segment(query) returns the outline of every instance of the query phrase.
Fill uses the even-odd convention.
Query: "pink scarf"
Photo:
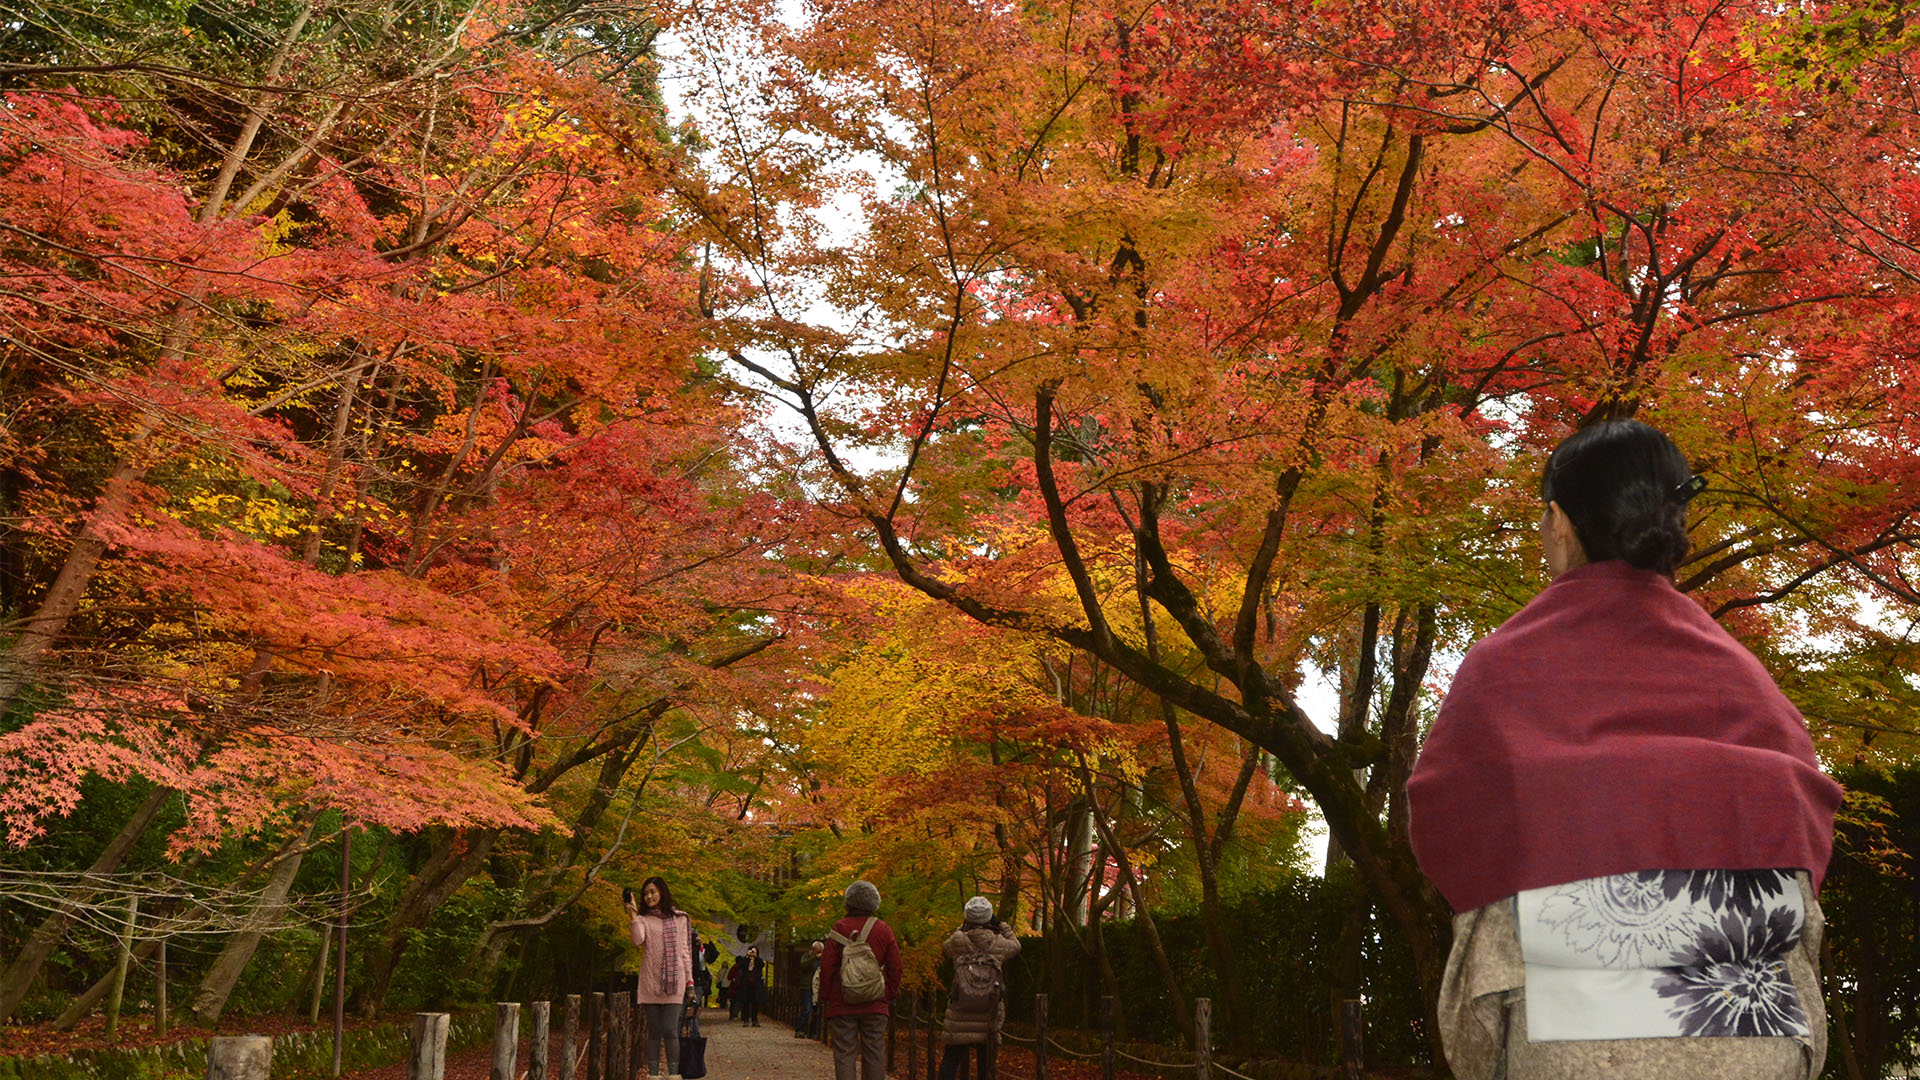
[[[1757,659],[1664,577],[1615,560],[1569,571],[1468,653],[1440,710],[1408,783],[1411,841],[1420,866],[1457,912],[1471,910],[1521,891],[1611,874],[1660,869],[1807,869],[1818,887],[1828,862],[1841,787],[1819,770],[1804,722]]]
[[[659,992],[664,995],[673,994],[682,989],[680,953],[686,946],[678,912],[660,916],[662,945]]]

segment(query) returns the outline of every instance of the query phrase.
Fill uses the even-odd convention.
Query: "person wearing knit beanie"
[[[880,892],[870,881],[856,880],[846,888],[844,899],[846,915],[833,924],[822,950],[819,973],[822,1000],[833,1052],[835,1080],[887,1080],[886,1053],[890,1015],[903,978],[903,958],[893,930],[877,913],[881,902]],[[860,960],[856,985],[848,986],[842,960],[851,952]],[[876,988],[872,964],[877,964],[885,985]],[[859,1000],[848,1001],[847,992],[857,988]]]
[[[866,880],[856,880],[846,890],[844,899],[845,909],[849,914],[871,915],[877,913],[881,900],[880,894],[876,886]]]
[[[994,904],[984,896],[974,896],[963,904],[963,924],[944,942],[943,953],[955,966],[941,1038],[945,1048],[938,1069],[938,1080],[967,1080],[969,1057],[973,1058],[977,1080],[994,1076],[995,1050],[1004,1020],[1005,964],[1021,952],[1021,944],[1010,926],[994,919]]]
[[[983,896],[976,895],[967,901],[963,908],[964,923],[971,926],[984,926],[991,922],[993,917],[993,905]]]

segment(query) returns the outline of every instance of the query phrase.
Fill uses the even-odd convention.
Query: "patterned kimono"
[[[1458,915],[1438,1007],[1448,1060],[1459,1080],[1554,1080],[1599,1077],[1622,1080],[1814,1080],[1825,1058],[1826,1016],[1820,992],[1819,956],[1825,921],[1806,872],[1654,871],[1597,878],[1529,891]]]

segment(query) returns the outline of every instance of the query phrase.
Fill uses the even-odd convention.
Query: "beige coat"
[[[1438,1011],[1445,1054],[1458,1080],[1673,1080],[1812,1080],[1821,1073],[1826,1051],[1827,1019],[1821,992],[1819,959],[1825,920],[1805,872],[1798,874],[1807,919],[1799,947],[1787,956],[1788,969],[1808,1015],[1810,1038],[1751,1037],[1741,1038],[1690,1037],[1570,1041],[1531,1043],[1526,1039],[1525,978],[1512,897],[1454,917],[1454,940],[1441,990]]]
[[[1000,961],[1003,972],[1007,961],[1020,952],[1021,944],[1010,927],[1001,923],[997,930],[988,926],[968,926],[955,931],[944,943],[944,954],[951,959],[977,951],[985,951]],[[992,1015],[961,1011],[955,1002],[949,1001],[941,1042],[946,1045],[985,1045],[997,1035],[1004,1018],[1004,994],[1000,1006]]]

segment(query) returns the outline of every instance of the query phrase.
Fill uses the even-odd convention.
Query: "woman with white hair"
[[[944,942],[943,950],[955,968],[941,1041],[945,1047],[940,1066],[940,1080],[957,1080],[965,1075],[969,1047],[974,1050],[977,1063],[975,1077],[984,1080],[993,1074],[994,1053],[1004,1019],[1004,963],[1019,953],[1022,946],[1007,924],[994,918],[993,905],[983,896],[974,896],[963,906],[963,924]]]

